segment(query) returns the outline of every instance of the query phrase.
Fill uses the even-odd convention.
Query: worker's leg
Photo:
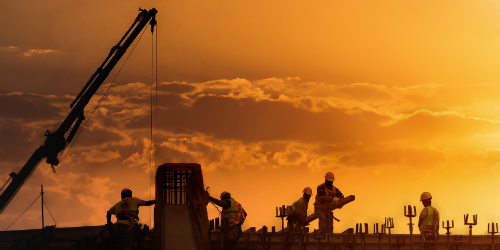
[[[224,241],[223,250],[235,250],[239,249],[237,247],[237,240],[232,240],[230,241]]]
[[[431,243],[424,243],[424,249],[432,249],[436,248],[436,244],[433,242]],[[426,235],[425,240],[426,241],[435,241],[435,239],[434,235]]]
[[[325,223],[326,233],[333,233],[333,214],[328,212],[325,212]]]
[[[326,232],[326,225],[325,220],[326,222],[326,216],[323,210],[315,207],[315,214],[317,214],[318,218],[319,228],[320,232]]]
[[[124,240],[123,238],[124,243],[123,250],[132,250],[135,236],[135,224],[133,228],[129,229],[129,227],[131,226],[127,225],[127,228],[123,235]]]
[[[126,230],[128,229],[129,225],[124,224],[120,223],[116,223],[115,226],[116,226],[114,231],[115,235],[115,243],[116,249],[123,250],[121,249],[126,249],[125,247],[126,243],[125,241],[126,239],[124,235]]]
[[[241,225],[237,225],[233,228],[229,229],[227,229],[228,231],[226,232],[231,232],[230,235],[231,235],[233,239],[225,241],[224,242],[223,249],[226,250],[237,250],[238,248],[238,241],[242,234]],[[226,234],[225,237],[227,236]]]

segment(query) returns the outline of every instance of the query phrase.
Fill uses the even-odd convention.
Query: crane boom
[[[58,155],[72,140],[81,123],[84,119],[84,109],[92,97],[101,85],[132,43],[150,21],[152,33],[156,22],[155,18],[157,10],[154,8],[150,10],[139,9],[140,12],[132,25],[119,42],[111,50],[105,60],[92,76],[70,106],[72,109],[55,133],[45,132],[46,139],[44,144],[37,149],[23,167],[17,174],[11,173],[12,180],[4,191],[0,196],[0,214],[2,213],[15,195],[31,175],[43,158],[46,158],[46,162],[56,167],[59,163]],[[67,137],[64,137],[68,131],[71,131]]]

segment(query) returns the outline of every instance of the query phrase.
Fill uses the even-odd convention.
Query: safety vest
[[[303,198],[305,197],[302,197],[300,198],[292,204],[291,209],[293,214],[295,214],[297,209],[298,204],[299,202],[302,203],[306,204],[305,209],[307,212],[307,206],[308,202]]]
[[[333,208],[333,201],[331,202],[320,202],[321,199],[325,197],[335,198],[335,190],[336,190],[335,186],[332,185],[332,191],[329,190],[324,183],[320,185],[319,184],[317,188],[324,186],[326,195],[321,197],[316,194],[315,199],[315,203],[314,205],[318,206],[323,207],[330,210]]]
[[[138,206],[136,203],[134,198],[130,197],[126,197],[126,198],[119,202],[115,204],[115,214],[118,220],[119,219],[124,219],[130,216],[137,220],[139,220],[138,214],[139,212]]]
[[[223,208],[221,212],[223,218],[227,220],[228,222],[228,227],[232,227],[236,224],[242,225],[244,221],[246,218],[244,214],[244,210],[240,203],[236,202],[233,198],[228,198],[231,202],[231,206],[227,209]]]
[[[422,226],[426,228],[424,229],[435,231],[437,230],[437,227],[439,223],[439,213],[436,209],[431,206],[428,206],[427,209],[427,215],[424,219],[422,223]]]
[[[303,200],[303,197],[300,198],[296,201],[293,203],[291,207],[292,207],[292,212],[295,213],[296,211],[296,205],[299,201],[300,203],[300,200]],[[305,200],[304,201],[305,203]]]

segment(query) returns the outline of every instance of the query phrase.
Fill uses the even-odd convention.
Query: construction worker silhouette
[[[309,187],[305,187],[307,188],[304,188],[302,197],[293,203],[291,207],[291,211],[289,211],[289,215],[287,217],[287,227],[292,229],[292,231],[297,232],[301,232],[302,227],[306,226],[305,220],[307,216],[308,203],[312,194],[312,189]]]
[[[206,192],[210,201],[216,205],[222,207],[221,215],[222,223],[221,227],[223,236],[223,250],[237,250],[238,248],[237,244],[238,240],[242,234],[241,226],[246,218],[247,214],[243,208],[241,204],[232,198],[230,192],[225,191],[220,194],[220,200],[214,198],[207,192]]]
[[[439,223],[440,217],[439,213],[437,209],[431,206],[431,201],[432,197],[429,192],[422,192],[420,201],[421,200],[424,207],[420,214],[418,226],[422,237],[426,241],[436,241],[439,233]],[[431,248],[436,248],[437,244],[435,243],[424,243],[424,248],[428,249]]]
[[[128,250],[133,248],[133,244],[135,235],[137,221],[139,220],[138,213],[139,215],[139,206],[150,206],[155,204],[155,200],[145,201],[135,197],[132,197],[132,192],[130,189],[126,188],[121,191],[121,196],[122,200],[118,202],[107,211],[107,225],[109,226],[113,225],[111,219],[112,214],[116,214],[117,221],[114,230],[116,241],[115,243],[118,249],[122,250]]]
[[[317,192],[314,205],[317,215],[319,219],[319,228],[320,232],[333,233],[333,220],[334,218],[332,210],[335,208],[334,202],[338,202],[338,199],[343,199],[344,197],[340,190],[333,185],[335,178],[333,172],[327,172],[325,176],[325,182],[317,186]],[[337,199],[334,200],[334,198],[339,198]]]

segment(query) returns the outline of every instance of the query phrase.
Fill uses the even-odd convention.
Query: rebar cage
[[[187,194],[185,188],[189,176],[191,176],[191,171],[187,170],[186,171],[178,170],[174,168],[166,168],[163,177],[162,185],[163,191],[163,198],[165,203],[170,204],[189,204],[187,198]]]

